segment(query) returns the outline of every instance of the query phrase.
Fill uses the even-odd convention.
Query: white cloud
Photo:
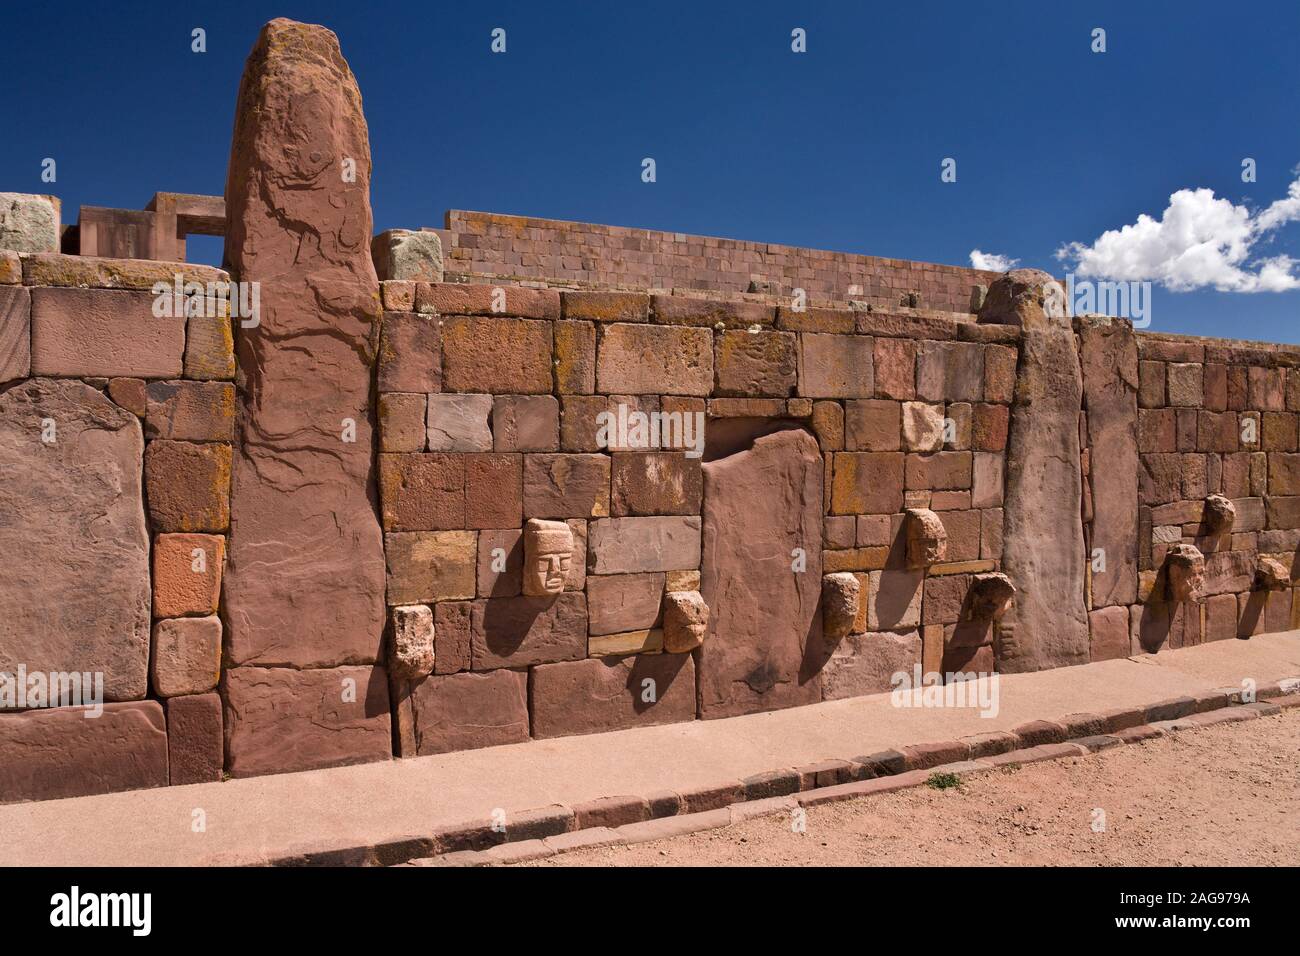
[[[1172,194],[1160,220],[1141,213],[1134,223],[1105,232],[1090,245],[1074,242],[1065,244],[1055,253],[1058,259],[1073,263],[1076,276],[1116,280],[1156,281],[1174,291],[1188,291],[1207,287],[1229,292],[1278,292],[1300,288],[1300,278],[1294,271],[1297,261],[1286,255],[1264,257],[1253,251],[1277,229],[1300,218],[1300,178],[1290,184],[1286,197],[1257,212],[1215,196],[1211,189],[1181,189]]]
[[[970,253],[970,261],[972,269],[1005,272],[1015,267],[1020,261],[1000,254],[986,253],[974,248]]]

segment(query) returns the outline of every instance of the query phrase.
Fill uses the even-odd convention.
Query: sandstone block
[[[602,454],[531,454],[524,456],[523,475],[524,516],[542,518],[601,517],[610,514],[610,457]]]
[[[483,318],[457,316],[444,320],[442,331],[443,357],[443,388],[452,392],[550,394],[553,385],[552,362],[552,328],[551,323],[499,317]]]
[[[891,514],[903,510],[904,455],[900,453],[850,453],[835,453],[831,497],[831,512],[835,514]]]
[[[612,455],[611,500],[613,516],[699,514],[702,494],[702,478],[699,459],[688,458],[681,452],[627,452]]]
[[[530,683],[534,735],[539,739],[575,734],[600,732],[692,720],[695,716],[695,663],[691,655],[658,654],[616,658],[596,658],[538,666],[532,669]],[[646,701],[646,681],[652,682],[653,700]]]
[[[417,310],[423,313],[434,313],[445,316],[490,316],[494,318],[515,317],[552,321],[560,318],[560,293],[554,290],[534,289],[510,285],[498,286],[483,284],[417,282],[416,296]]]
[[[849,635],[841,642],[827,662],[823,672],[824,700],[834,700],[887,692],[894,688],[893,675],[900,672],[911,673],[922,659],[922,640],[919,631],[913,630],[903,634],[880,632]]]
[[[906,456],[905,489],[945,490],[970,489],[972,478],[972,458],[970,452],[941,452],[930,455],[910,454]]]
[[[216,614],[218,607],[225,552],[225,538],[218,535],[188,534],[159,534],[154,538],[153,559],[153,612],[156,617],[164,618]]]
[[[391,638],[388,660],[388,671],[396,681],[412,681],[425,677],[433,671],[435,659],[435,642],[434,615],[431,608],[422,604],[398,606],[391,608],[390,634]]]
[[[529,739],[527,672],[501,669],[482,674],[466,673],[425,678],[412,689],[410,699],[413,705],[416,751],[420,756],[521,742]]]
[[[472,529],[518,526],[522,520],[523,496],[523,456],[516,454],[465,455],[465,526]]]
[[[143,419],[147,412],[147,384],[143,379],[129,378],[111,378],[106,392],[115,403]]]
[[[387,567],[387,600],[390,605],[430,604],[439,601],[474,598],[476,591],[476,535],[469,531],[429,531],[389,533],[385,535],[385,556]]]
[[[29,290],[18,286],[0,286],[0,384],[29,377],[31,373],[31,306]]]
[[[701,542],[701,518],[694,516],[611,517],[592,522],[589,529],[587,570],[592,574],[614,574],[690,570],[700,568]]]
[[[959,401],[979,402],[984,400],[983,386],[984,372],[984,346],[975,343],[922,341],[918,346],[917,365],[917,398],[929,402]]]
[[[145,429],[147,437],[202,442],[226,442],[234,440],[235,392],[233,384],[225,382],[177,382],[155,381],[147,384]]]
[[[428,396],[427,415],[427,447],[432,452],[485,452],[493,449],[493,438],[489,424],[494,402],[493,397],[487,394],[432,394]]]
[[[628,292],[576,290],[566,290],[561,293],[562,314],[565,319],[576,319],[603,322],[645,323],[649,321],[650,296],[646,293]]]
[[[440,675],[469,670],[471,665],[472,623],[473,603],[469,601],[439,602],[435,608],[435,646],[434,673]]]
[[[903,402],[902,407],[902,448],[907,451],[930,452],[939,451],[944,445],[945,418],[943,406],[917,402]]]
[[[390,759],[392,752],[387,675],[382,667],[354,666],[301,670],[293,668],[241,666],[226,670],[223,681],[224,716],[228,772],[235,777],[316,769]]]
[[[554,323],[555,370],[554,375],[556,391],[562,395],[573,394],[591,394],[595,387],[596,349],[596,336],[594,323],[583,321],[564,321]]]
[[[371,240],[371,249],[377,275],[384,280],[419,280],[429,282],[442,282],[444,270],[441,239],[438,233],[426,230],[419,231],[395,229],[380,233]]]
[[[85,377],[90,376],[130,376],[144,378],[178,378],[182,375],[185,340],[185,318],[181,317],[155,317],[151,311],[155,296],[150,292],[67,288],[38,288],[32,290],[31,333],[31,367],[33,375]]]
[[[465,456],[452,454],[385,454],[379,456],[380,469],[379,484],[384,529],[390,531],[459,529],[465,527]]]
[[[220,696],[214,693],[169,698],[165,703],[166,715],[169,782],[173,786],[221,781],[224,759],[222,705]]]
[[[987,402],[1009,403],[1013,400],[1018,356],[1017,348],[1000,345],[990,345],[985,347],[984,386],[984,397]]]
[[[222,626],[219,617],[213,616],[159,620],[154,626],[151,671],[151,681],[154,692],[160,697],[173,697],[205,693],[214,689],[220,677],[222,644]]]
[[[225,309],[197,310],[186,319],[185,347],[183,358],[184,378],[194,380],[214,380],[233,379],[236,371],[233,335],[228,305]]]
[[[886,569],[871,572],[868,627],[871,631],[890,630],[896,631],[919,627],[921,620],[924,572],[920,570],[897,570]]]
[[[499,452],[554,452],[559,450],[559,403],[551,395],[527,396],[507,396],[497,396],[493,401],[492,412],[493,449]]]
[[[618,323],[606,327],[598,345],[596,378],[598,390],[605,393],[656,394],[669,390],[672,394],[710,396],[714,385],[713,336],[709,329],[679,326],[656,326]]]
[[[428,316],[409,312],[384,312],[377,362],[378,387],[380,392],[435,393],[441,391],[442,368],[441,337],[438,321]]]
[[[0,672],[14,674],[21,663],[31,671],[102,672],[107,700],[137,699],[146,693],[150,620],[149,551],[140,484],[143,439],[138,419],[81,382],[34,379],[15,386],[0,396],[0,570]],[[46,431],[45,422],[54,422],[55,432]]]
[[[796,337],[793,333],[772,331],[756,332],[747,331],[723,331],[716,338],[714,363],[716,380],[714,394],[728,396],[789,396],[794,389],[797,376]]]
[[[902,446],[904,408],[911,409],[915,403],[902,403],[884,400],[854,400],[846,403],[845,411],[841,414],[843,441],[834,448],[846,448],[850,451],[899,451]],[[918,414],[913,413],[912,436],[916,438]],[[921,410],[932,409],[936,406],[918,405]],[[837,411],[840,406],[830,403],[817,404],[831,404]],[[940,422],[939,434],[941,438],[942,427]],[[941,420],[943,414],[940,408],[939,415]],[[823,442],[823,450],[829,447]]]
[[[159,532],[223,532],[230,525],[231,447],[225,444],[161,440],[149,442],[145,454],[144,468],[151,526]]]
[[[590,635],[603,635],[650,629],[659,624],[665,581],[664,573],[639,573],[641,574],[592,575],[587,578],[587,592]]]
[[[913,339],[881,337],[874,338],[873,355],[874,382],[876,395],[882,398],[907,401],[915,397],[916,344]]]
[[[874,394],[874,341],[870,336],[800,333],[798,392],[801,396],[813,398],[872,398]]]
[[[380,392],[378,399],[378,417],[382,452],[424,452],[427,436],[427,396],[422,393]]]
[[[60,225],[61,211],[59,201],[51,196],[10,192],[1,192],[0,197],[0,249],[21,253],[58,252],[60,247]]]
[[[476,672],[504,667],[517,668],[535,664],[580,659],[586,656],[588,623],[585,594],[577,592],[565,592],[557,596],[505,598],[492,598],[474,601],[471,620],[471,666]]]

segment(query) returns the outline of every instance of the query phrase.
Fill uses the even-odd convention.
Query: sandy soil
[[[806,810],[806,832],[794,833],[790,813],[766,817],[725,828],[652,843],[578,851],[522,865],[549,866],[1033,865],[1300,865],[1300,708],[1276,716],[1191,731],[1090,755],[1000,770],[967,778],[957,789],[941,790],[924,787]],[[1094,818],[1105,828],[1095,833]]]

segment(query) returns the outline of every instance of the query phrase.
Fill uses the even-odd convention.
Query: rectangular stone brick
[[[233,383],[224,382],[153,381],[146,386],[146,437],[193,441],[232,441],[234,437],[235,415],[235,392]]]
[[[617,658],[598,658],[538,666],[531,670],[530,691],[534,736],[539,739],[576,734],[601,732],[693,720],[695,716],[695,663],[692,655],[659,654]],[[648,680],[653,682],[655,701],[647,702],[643,699],[644,682]]]
[[[376,363],[379,391],[384,392],[433,393],[441,391],[442,354],[440,328],[436,318],[411,312],[386,312],[383,317],[380,345]]]
[[[651,305],[654,321],[662,324],[714,328],[721,322],[728,329],[747,328],[753,325],[772,327],[775,322],[776,307],[767,303],[750,301],[719,300],[679,295],[657,295],[651,295]]]
[[[659,623],[665,582],[664,573],[640,573],[642,574],[594,575],[587,577],[587,592],[589,615],[589,635],[603,635],[650,629]]]
[[[522,590],[523,534],[522,529],[481,530],[478,538],[477,591],[479,597],[509,597],[518,596]]]
[[[593,393],[595,386],[596,344],[596,333],[594,323],[582,321],[565,321],[554,323],[555,370],[554,374],[555,390],[562,395]]]
[[[585,594],[567,591],[554,598],[535,598],[527,597],[478,599],[473,604],[471,620],[471,667],[475,672],[505,667],[516,668],[542,663],[585,658],[587,647],[587,611]]]
[[[427,396],[422,393],[381,392],[378,397],[378,416],[381,450],[385,452],[421,452],[425,450],[427,430]]]
[[[152,529],[157,532],[223,532],[229,527],[230,509],[231,448],[228,444],[186,442],[157,439],[146,445],[144,469],[149,514]]]
[[[675,515],[700,513],[703,483],[700,458],[687,458],[682,452],[625,452],[612,455],[611,502],[613,516]]]
[[[172,786],[221,781],[223,772],[224,756],[222,705],[219,693],[204,694],[169,698],[165,704],[166,710],[169,781]]]
[[[700,568],[701,542],[701,522],[699,516],[657,516],[643,517],[608,518],[591,522],[589,529],[588,571],[593,574],[611,574],[689,570]]]
[[[900,450],[902,438],[902,403],[888,400],[851,400],[845,404],[843,432],[844,436],[843,447],[850,451],[874,451],[879,452]]]
[[[465,456],[465,525],[470,529],[511,527],[522,525],[523,497],[523,456],[516,454],[474,454]]]
[[[874,394],[874,346],[872,337],[855,335],[836,335],[817,333],[800,333],[799,351],[798,392],[800,396],[814,398],[872,398]]]
[[[525,518],[544,518],[548,519],[602,517],[610,514],[610,457],[602,454],[528,454],[523,457],[523,508]]]
[[[940,452],[930,455],[908,454],[906,463],[905,488],[910,489],[966,489],[971,487],[972,477],[972,457],[970,452]]]
[[[502,394],[507,393],[549,394],[553,389],[552,323],[510,318],[478,318],[458,315],[444,320],[442,331],[443,361],[443,390],[455,392]]]
[[[454,454],[400,454],[380,453],[379,458],[379,479],[383,526],[386,531],[413,531],[452,530],[465,528],[465,456]]]
[[[879,337],[874,339],[873,356],[874,383],[877,397],[908,401],[915,398],[916,368],[916,342],[910,339]]]
[[[620,322],[645,323],[649,321],[650,296],[646,293],[632,292],[575,290],[565,290],[561,292],[562,315],[566,319],[577,319],[609,323]]]
[[[0,286],[0,384],[27,378],[31,373],[31,303],[29,290],[18,286]]]
[[[423,313],[435,313],[439,315],[513,317],[549,320],[560,319],[560,292],[553,290],[538,290],[509,285],[496,286],[487,284],[418,282],[416,288],[416,310]]]
[[[413,727],[416,752],[421,756],[522,742],[529,739],[529,720],[527,696],[527,672],[501,669],[483,673],[462,673],[429,676],[412,686],[410,697],[413,708]]]
[[[435,608],[435,655],[434,674],[443,675],[469,670],[471,665],[472,621],[473,602],[468,601],[439,602]]]
[[[983,402],[984,347],[975,343],[926,341],[919,344],[917,359],[917,397],[927,401],[960,401]]]
[[[31,373],[36,376],[117,376],[147,378],[178,378],[182,376],[185,339],[185,317],[154,317],[152,308],[155,296],[149,292],[67,288],[40,288],[32,290],[31,315]]]
[[[707,328],[626,324],[613,324],[604,329],[597,348],[597,387],[600,392],[636,394],[710,395],[714,386],[713,333]]]
[[[187,534],[159,534],[154,537],[153,558],[153,614],[161,618],[216,614],[218,609],[225,549],[225,538],[219,535]]]
[[[850,309],[807,307],[797,311],[791,307],[782,306],[777,309],[776,326],[785,330],[845,334],[852,334],[855,330],[855,311]]]
[[[715,394],[723,396],[789,396],[796,385],[796,336],[791,332],[755,331],[723,331],[715,337]]]
[[[903,502],[904,454],[900,453],[850,453],[835,453],[831,493],[831,512],[835,514],[892,514],[902,510]]]
[[[31,710],[19,713],[0,714],[0,763],[6,770],[0,777],[0,803],[54,799],[168,785],[168,743],[163,709],[156,700],[105,704],[99,717],[86,719],[84,708],[66,707]]]
[[[430,604],[437,601],[474,598],[476,591],[476,534],[466,531],[430,531],[389,533],[385,534],[385,557],[387,569],[387,601],[389,605]]]

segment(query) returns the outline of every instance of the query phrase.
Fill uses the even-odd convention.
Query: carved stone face
[[[525,561],[523,577],[523,591],[525,595],[539,597],[560,595],[563,589],[572,564],[573,538],[572,531],[565,522],[529,519],[524,531]]]
[[[928,509],[907,509],[905,521],[908,565],[913,568],[928,567],[945,559],[947,548],[947,534],[942,522],[936,513]]]
[[[849,634],[857,620],[861,605],[861,583],[856,575],[847,571],[824,575],[822,585],[823,634],[827,640],[838,641]]]
[[[975,575],[972,581],[967,606],[966,620],[973,622],[989,623],[999,621],[1012,605],[1016,591],[1008,576],[998,571]]]
[[[1206,533],[1211,536],[1220,536],[1231,532],[1235,522],[1235,506],[1232,501],[1222,495],[1214,494],[1205,498],[1202,523]]]
[[[1166,557],[1167,593],[1170,603],[1200,603],[1204,598],[1205,575],[1205,562],[1202,553],[1194,545],[1178,544],[1170,548]]]
[[[709,609],[699,591],[666,592],[663,609],[663,628],[664,650],[670,653],[686,653],[702,645],[708,627]]]
[[[1272,557],[1260,557],[1257,564],[1255,579],[1255,585],[1258,590],[1271,591],[1285,591],[1291,586],[1290,574],[1282,563]]]

